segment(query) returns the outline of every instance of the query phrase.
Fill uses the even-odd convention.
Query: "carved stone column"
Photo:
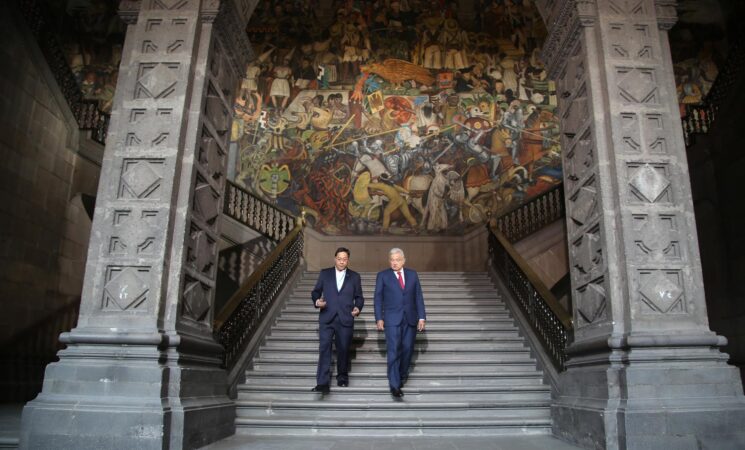
[[[560,387],[552,406],[555,435],[589,449],[745,448],[745,400],[737,370],[726,363],[727,356],[718,350],[727,341],[709,331],[686,157],[679,115],[667,31],[675,22],[675,0],[546,0],[538,2],[550,33],[543,53],[553,79],[557,80],[564,158],[564,174],[575,331],[566,371],[560,377]]]
[[[42,394],[25,406],[22,422],[21,446],[27,448],[64,448],[87,449],[116,448],[194,448],[232,434],[234,430],[234,405],[226,394],[226,374],[220,367],[222,348],[211,338],[218,234],[233,97],[251,49],[243,31],[256,0],[143,0],[120,2],[120,12],[128,27],[98,192],[78,326],[60,338],[68,347],[59,352],[59,362],[47,366]]]

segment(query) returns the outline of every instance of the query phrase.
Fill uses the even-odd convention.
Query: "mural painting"
[[[262,2],[255,13],[248,31],[259,57],[248,66],[236,104],[232,138],[240,157],[235,181],[274,204],[296,214],[304,211],[315,229],[327,234],[428,233],[461,234],[484,222],[490,214],[499,214],[553,187],[562,180],[555,89],[538,57],[545,30],[533,2],[504,1],[483,2],[477,31],[466,31],[457,21],[453,2],[400,2],[346,1],[334,3],[330,24],[324,27],[314,2]]]

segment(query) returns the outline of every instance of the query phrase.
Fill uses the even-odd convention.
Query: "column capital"
[[[678,19],[676,10],[677,0],[655,0],[655,10],[658,22],[658,25],[661,30],[668,31],[674,26]]]
[[[118,13],[123,22],[124,22],[128,25],[132,25],[136,23],[138,18],[141,6],[141,1],[137,0],[121,0],[119,4]]]
[[[558,74],[569,59],[570,54],[580,37],[580,32],[583,27],[594,26],[597,19],[597,5],[596,0],[566,0],[554,3],[550,6],[544,6],[544,17],[548,31],[548,36],[542,54],[542,58],[545,62],[550,78],[558,78]]]

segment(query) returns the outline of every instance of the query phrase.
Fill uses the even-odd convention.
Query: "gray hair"
[[[405,259],[405,255],[402,249],[398,248],[392,248],[389,252],[389,257],[397,253],[401,255],[401,257]]]

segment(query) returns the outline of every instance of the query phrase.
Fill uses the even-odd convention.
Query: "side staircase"
[[[410,377],[404,388],[405,396],[399,400],[390,395],[387,383],[384,334],[376,331],[373,309],[374,273],[361,273],[366,306],[355,324],[350,387],[338,388],[332,378],[331,394],[313,393],[318,353],[317,314],[310,301],[310,294],[318,273],[305,272],[298,283],[246,373],[246,382],[238,387],[236,433],[256,435],[344,435],[377,436],[436,435],[508,435],[551,434],[550,389],[543,381],[543,375],[490,278],[484,273],[420,273],[428,318],[426,331],[419,334]]]

